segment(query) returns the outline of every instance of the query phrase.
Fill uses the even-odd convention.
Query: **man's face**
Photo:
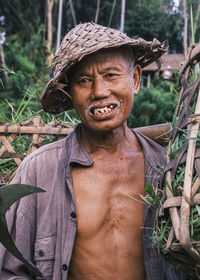
[[[138,92],[141,73],[140,67],[138,65],[134,70],[133,68],[130,55],[123,47],[118,49],[112,49],[102,50],[95,54],[88,56],[75,66],[70,76],[70,93],[72,98],[72,102],[79,115],[81,120],[86,127],[97,132],[103,132],[110,131],[124,125],[132,108],[134,94]]]

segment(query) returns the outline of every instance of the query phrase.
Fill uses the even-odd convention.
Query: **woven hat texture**
[[[132,47],[134,50],[134,55],[136,63],[140,65],[142,68],[155,61],[158,61],[161,56],[168,48],[165,43],[167,42],[161,43],[156,39],[152,41],[146,41],[142,38],[136,39],[132,39],[118,30],[106,27],[91,22],[78,25],[66,34],[58,50],[55,55],[51,65],[53,73],[53,78],[48,83],[41,96],[41,101],[44,111],[56,114],[73,108],[67,89],[68,82],[67,79],[67,73],[71,67],[81,60],[84,57],[97,51],[102,49],[118,47],[126,45]]]

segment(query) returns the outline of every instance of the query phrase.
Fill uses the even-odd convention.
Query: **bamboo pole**
[[[200,1],[199,1],[196,14],[194,21],[194,33],[193,31],[194,35],[194,40],[195,38],[195,36],[197,28],[197,23],[199,22],[200,12]],[[192,39],[191,37],[190,43],[192,43]]]
[[[116,4],[116,0],[113,0],[112,7],[109,19],[108,26],[109,27],[110,27],[112,20],[113,15]]]
[[[180,240],[180,219],[178,211],[179,210],[175,207],[171,207],[169,210],[172,222],[175,235],[177,240]],[[168,171],[166,175],[166,181],[167,179],[168,186],[166,186],[166,192],[167,198],[171,198],[174,197],[172,191],[171,193],[172,185],[171,171]],[[168,150],[167,160],[169,163],[169,156],[171,147],[169,143]],[[166,246],[169,246],[169,242],[168,240],[168,245]],[[171,236],[170,239],[172,240]]]
[[[19,124],[15,124],[13,125],[5,126],[0,126],[0,134],[6,134],[10,133],[17,134],[34,134],[53,135],[67,135],[73,131],[73,130],[72,126],[71,128],[51,127],[47,126],[42,127],[26,126],[20,126]]]
[[[183,0],[183,4],[184,18],[184,41],[183,39],[184,53],[186,59],[187,53],[187,47],[188,31],[188,22],[187,7],[187,0]]]
[[[126,0],[121,0],[121,11],[120,26],[120,31],[123,32],[124,32],[124,28],[125,16],[125,10]]]
[[[5,136],[0,136],[0,139],[5,147],[6,147],[7,151],[10,152],[15,153],[15,150],[14,149]],[[21,160],[18,158],[13,158],[13,159],[18,166],[21,164]]]
[[[60,0],[59,3],[59,10],[58,17],[57,32],[57,42],[56,49],[57,51],[60,45],[61,37],[62,19],[63,5],[63,0]]]
[[[95,19],[95,23],[99,22],[98,21],[99,14],[100,8],[100,0],[97,0],[97,5]]]
[[[0,150],[0,156],[2,156],[2,154],[6,151],[6,147],[3,145]],[[8,138],[9,143],[11,143],[14,139],[15,137],[12,135],[11,134]]]
[[[190,137],[188,149],[186,162],[185,173],[183,189],[184,194],[182,198],[180,213],[181,224],[180,229],[180,242],[184,249],[191,255],[199,262],[200,261],[200,257],[198,253],[192,246],[190,238],[189,227],[190,210],[190,206],[185,197],[186,197],[190,200],[191,200],[192,194],[192,188],[191,190],[192,182],[193,169],[194,163],[194,159],[196,148],[196,142],[195,138],[197,138],[199,129],[199,122],[197,122],[192,125],[191,133],[190,131]],[[199,91],[196,105],[195,114],[199,114],[200,112],[200,89]]]
[[[5,80],[5,84],[9,83],[8,82],[8,74],[6,70],[6,66],[4,54],[2,43],[1,44],[2,36],[0,32],[0,62],[2,66],[2,72],[4,76]]]
[[[62,126],[57,127],[53,127],[46,125],[47,126],[42,126],[36,127],[32,125],[33,126],[23,126],[19,124],[9,125],[7,125],[3,124],[5,125],[0,125],[0,134],[6,135],[11,134],[30,134],[51,135],[59,135],[63,136],[67,135],[72,132],[74,128],[72,127],[66,128],[60,127]],[[168,139],[169,133],[171,129],[170,123],[164,123],[166,124],[161,124],[136,128],[137,131],[143,134],[157,142],[163,145],[167,143]]]
[[[169,134],[171,130],[171,124],[169,123],[163,123],[165,124],[160,124],[149,126],[140,127],[136,128],[136,130],[148,137],[160,144],[163,145],[167,144],[167,143],[169,139]]]
[[[70,7],[71,11],[74,24],[75,27],[77,24],[76,17],[73,5],[72,0],[69,0]]]
[[[39,140],[39,134],[36,133],[32,135],[32,146],[30,152],[32,152],[36,150],[37,149],[37,145]],[[40,127],[40,116],[36,116],[33,121],[34,126],[36,127]]]
[[[200,186],[200,180],[198,176],[194,183],[192,187],[192,191],[191,196],[194,197],[194,196],[197,192]]]
[[[180,109],[180,103],[182,96],[182,95],[184,91],[184,87],[182,85],[181,89],[178,102],[177,107],[176,116],[178,116]],[[188,54],[188,62],[191,58],[193,49],[194,49],[194,45],[192,45],[189,47]],[[191,71],[191,66],[188,66],[188,67],[185,72],[185,76],[186,80],[187,80]]]
[[[48,55],[50,54],[52,43],[52,13],[54,2],[54,0],[48,0],[46,1],[47,9],[47,45]]]

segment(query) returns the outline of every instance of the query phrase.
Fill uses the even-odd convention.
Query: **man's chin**
[[[90,126],[86,125],[88,126],[83,125],[83,126],[85,129],[90,131],[90,133],[101,134],[107,133],[111,133],[116,130],[122,128],[127,123],[125,122],[126,123],[122,122],[124,123],[106,124],[100,123],[94,126]]]

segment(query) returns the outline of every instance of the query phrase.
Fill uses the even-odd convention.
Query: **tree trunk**
[[[70,7],[71,11],[74,24],[75,27],[77,23],[75,13],[72,2],[72,0],[69,0]]]
[[[46,0],[46,5],[47,9],[46,7],[47,15],[47,48],[48,54],[50,54],[52,43],[52,12],[53,8],[54,0]]]
[[[95,23],[99,22],[98,21],[99,12],[100,8],[100,0],[97,0],[97,5],[95,19]]]
[[[194,39],[195,37],[195,36],[197,28],[197,24],[199,19],[200,13],[200,3],[199,1],[197,11],[194,21]]]
[[[184,40],[183,44],[184,48],[184,54],[186,58],[187,52],[187,45],[188,29],[188,22],[187,7],[187,0],[183,0],[184,17]]]
[[[108,27],[110,27],[112,20],[113,15],[116,4],[116,0],[113,0],[113,2],[110,16],[109,18]]]
[[[2,69],[3,76],[5,81],[5,84],[9,83],[8,82],[8,75],[6,69],[5,59],[4,56],[3,47],[1,43],[1,38],[2,40],[1,36],[1,32],[0,34],[0,61]]]
[[[59,8],[58,21],[57,36],[57,42],[56,49],[57,51],[60,45],[61,37],[62,18],[63,4],[63,0],[59,0]]]
[[[121,12],[120,27],[120,31],[123,32],[124,32],[124,27],[125,13],[125,8],[126,0],[122,0],[121,3]]]

